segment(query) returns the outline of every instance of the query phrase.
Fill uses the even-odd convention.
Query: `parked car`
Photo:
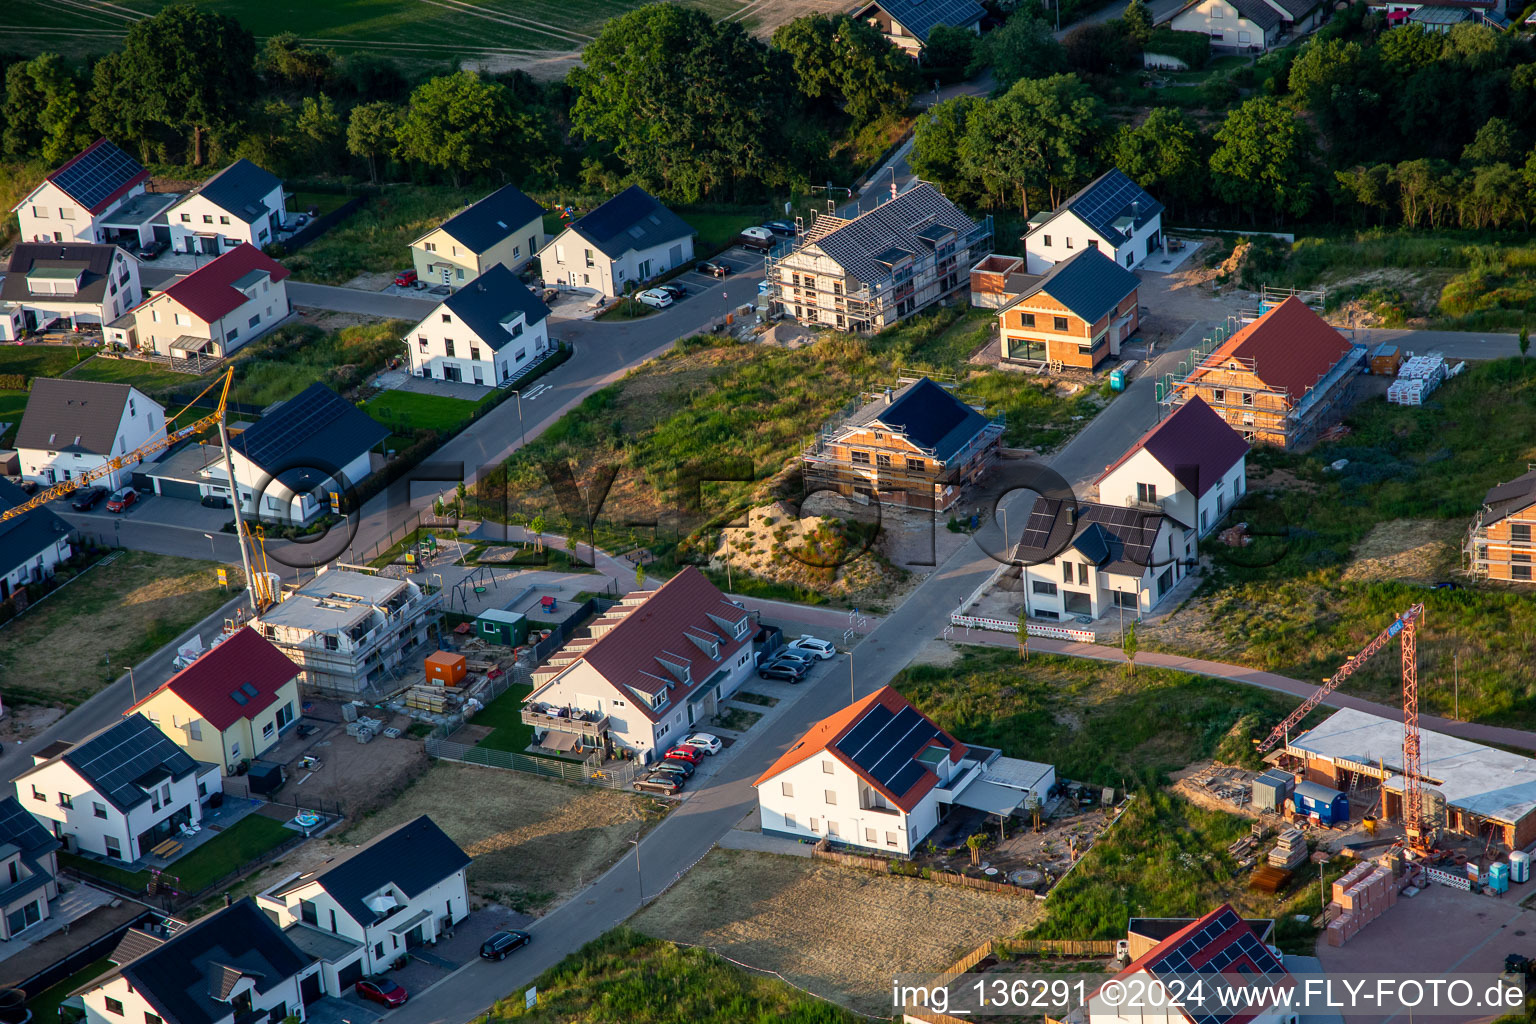
[[[157,239],[141,246],[136,249],[134,254],[140,261],[153,261],[169,247],[169,242]]]
[[[509,931],[499,931],[490,936],[481,946],[479,955],[484,959],[501,961],[512,952],[531,942],[531,935],[525,931],[511,930]]]
[[[658,309],[664,309],[672,305],[673,300],[671,295],[663,289],[655,288],[640,292],[634,297],[643,304]]]
[[[835,647],[830,643],[810,635],[803,635],[787,645],[790,650],[806,652],[821,660],[829,660],[835,656],[837,652]]]
[[[90,486],[77,489],[71,497],[71,507],[78,511],[90,511],[106,494],[106,488],[98,486]]]
[[[17,484],[24,494],[31,495],[35,494],[39,488],[37,481],[31,480],[22,480]]]
[[[782,220],[774,220],[766,223],[762,226],[775,234],[791,236],[792,237],[798,233],[797,229],[794,223]]]
[[[658,286],[658,290],[665,291],[675,301],[682,299],[688,294],[687,289],[681,284],[674,282],[670,282]]]
[[[205,507],[217,509],[227,509],[231,507],[230,499],[221,495],[207,495],[202,498],[200,503]]]
[[[809,652],[791,647],[787,647],[782,649],[774,655],[770,662],[791,663],[800,665],[809,670],[817,659],[815,655]]]
[[[441,284],[433,287],[428,290],[428,295],[445,296],[451,294],[451,288],[445,284]]]
[[[780,662],[774,662],[758,668],[757,675],[764,679],[776,679],[796,683],[800,682],[806,675],[805,666],[794,663]]]
[[[294,229],[302,228],[309,223],[312,215],[305,213],[297,213],[293,219],[293,225]]]
[[[766,227],[755,226],[743,229],[739,237],[739,243],[747,247],[766,250],[772,247],[776,240],[774,233]]]
[[[673,795],[684,787],[685,781],[683,777],[670,773],[652,773],[635,780],[631,786],[638,791],[655,792],[667,795]]]
[[[393,285],[397,287],[414,287],[418,282],[418,272],[413,269],[407,269],[396,274],[393,280]]]
[[[124,487],[112,493],[108,499],[106,507],[108,511],[121,513],[136,503],[138,496],[136,489],[132,487]]]
[[[698,272],[711,275],[718,277],[722,277],[731,274],[734,270],[727,264],[708,261],[701,261],[695,268]]]
[[[377,1003],[391,1009],[404,1005],[409,997],[404,987],[387,978],[376,976],[360,979],[355,986],[355,993],[363,999]]]
[[[695,770],[694,764],[682,760],[669,758],[657,762],[653,769],[652,774],[661,773],[672,774],[683,780],[689,779]]]
[[[687,744],[681,744],[668,750],[664,756],[665,758],[685,761],[695,766],[702,762],[704,755],[699,749]]]
[[[705,753],[711,755],[719,753],[723,748],[723,743],[718,737],[707,733],[696,733],[684,740],[682,744],[701,750]]]

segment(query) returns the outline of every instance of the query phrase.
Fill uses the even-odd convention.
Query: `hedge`
[[[1182,61],[1192,70],[1203,68],[1210,59],[1210,37],[1202,33],[1181,31],[1164,28],[1154,30],[1148,42],[1144,48],[1146,52],[1174,57]]]
[[[29,389],[30,380],[27,375],[18,373],[0,373],[0,390],[10,390],[23,391]]]

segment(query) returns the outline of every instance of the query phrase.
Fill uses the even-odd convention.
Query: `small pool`
[[[323,819],[320,815],[312,812],[301,812],[292,819],[292,823],[303,828],[311,828],[321,823]]]

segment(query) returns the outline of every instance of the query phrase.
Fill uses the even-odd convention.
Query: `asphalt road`
[[[1442,353],[1449,361],[1493,359],[1519,355],[1518,334],[1394,329],[1362,329],[1356,332],[1360,340],[1372,346],[1384,342],[1389,342],[1417,354]]]
[[[419,321],[441,302],[444,297],[419,297],[386,294],[379,292],[294,281],[290,279],[285,287],[292,304],[336,311]]]

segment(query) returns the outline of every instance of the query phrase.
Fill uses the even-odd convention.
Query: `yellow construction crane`
[[[226,426],[226,407],[233,376],[233,367],[229,367],[221,379],[213,381],[180,411],[166,418],[162,436],[150,440],[138,447],[109,459],[98,467],[75,475],[72,479],[43,489],[27,500],[0,513],[0,523],[66,496],[75,490],[141,461],[217,424],[235,514],[236,534],[253,612],[259,612],[263,606],[274,602],[276,597],[270,578],[265,573],[259,581],[253,576],[249,547],[249,533],[240,513]],[[219,388],[218,401],[213,411],[184,426],[171,430],[170,424],[184,415],[214,388]]]

